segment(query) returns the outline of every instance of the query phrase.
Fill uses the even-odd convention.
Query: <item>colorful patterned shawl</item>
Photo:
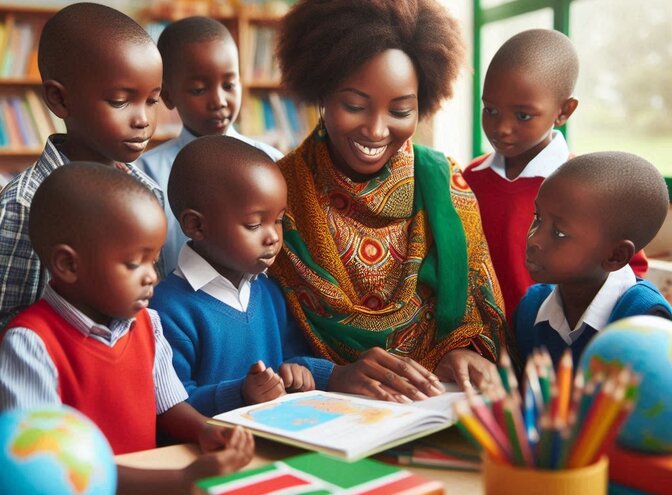
[[[430,369],[434,368],[448,350],[470,346],[491,360],[496,359],[499,347],[504,344],[504,323],[501,294],[494,275],[481,226],[476,201],[460,175],[458,167],[439,153],[408,142],[376,177],[365,183],[353,182],[334,167],[325,141],[312,134],[300,147],[279,162],[288,185],[288,209],[284,224],[284,248],[270,272],[284,287],[290,309],[318,355],[340,364],[355,361],[360,353],[374,346],[411,357]]]

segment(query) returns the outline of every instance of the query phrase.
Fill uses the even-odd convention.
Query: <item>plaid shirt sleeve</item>
[[[44,285],[46,276],[42,274],[41,265],[38,258],[31,245],[28,233],[28,227],[29,207],[11,198],[11,191],[2,191],[10,194],[3,194],[3,200],[0,206],[0,328],[4,328],[10,319],[21,309],[38,299],[40,288]]]

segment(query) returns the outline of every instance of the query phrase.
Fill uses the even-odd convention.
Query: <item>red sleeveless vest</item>
[[[129,332],[110,347],[94,339],[86,337],[66,321],[45,300],[40,300],[18,315],[6,328],[21,327],[33,330],[42,340],[58,371],[58,389],[62,402],[82,412],[96,423],[110,443],[115,455],[156,447],[156,406],[153,373],[155,350],[154,332],[148,312],[143,309],[137,316]]]

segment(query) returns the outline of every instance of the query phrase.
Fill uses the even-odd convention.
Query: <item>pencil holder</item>
[[[484,453],[482,476],[486,495],[508,495],[512,494],[529,495],[606,495],[608,487],[608,460],[606,456],[601,458],[598,462],[582,468],[561,470],[546,470],[525,468],[497,462]]]

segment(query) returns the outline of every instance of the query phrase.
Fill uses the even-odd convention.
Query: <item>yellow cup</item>
[[[593,464],[582,468],[559,470],[544,470],[524,468],[500,463],[491,459],[488,455],[484,455],[482,476],[486,495],[606,495],[608,488],[608,460],[606,456]]]

